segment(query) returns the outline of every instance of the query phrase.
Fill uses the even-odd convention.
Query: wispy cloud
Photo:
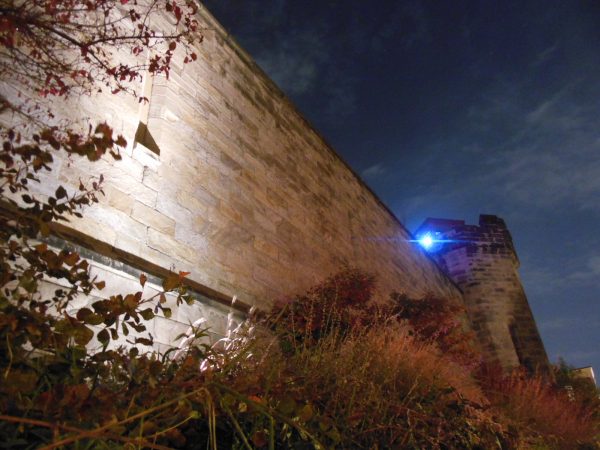
[[[372,50],[378,51],[383,49],[387,40],[397,36],[396,42],[405,47],[410,48],[420,43],[430,41],[431,39],[431,29],[429,20],[423,2],[417,0],[397,2],[395,8],[384,22],[379,25],[376,31],[372,33],[370,37]]]
[[[564,359],[567,363],[575,366],[576,367],[584,367],[590,365],[590,362],[599,357],[600,357],[600,350],[575,350],[573,351],[568,351],[556,352],[554,356],[553,360],[557,360],[560,358]]]
[[[407,27],[407,31],[405,31],[402,42],[406,47],[411,47],[421,42],[431,40],[431,35],[429,21],[426,15],[424,6],[422,2],[415,0],[407,2],[402,2],[402,5],[398,11],[396,19],[404,20],[405,27]]]
[[[548,332],[567,329],[571,328],[577,324],[577,320],[572,318],[554,318],[549,320],[539,321],[539,327],[541,331]]]
[[[319,69],[327,59],[329,52],[326,46],[322,46],[322,40],[314,29],[309,31],[293,33],[278,41],[278,45],[269,48],[265,48],[255,56],[258,63],[269,76],[289,95],[300,95],[313,91],[320,76]]]
[[[584,282],[587,281],[591,281],[600,283],[600,256],[596,255],[593,255],[588,258],[587,263],[585,267],[577,271],[570,273],[567,278],[569,280]]]
[[[306,104],[320,104],[319,125],[336,126],[345,118],[357,112],[357,89],[365,69],[359,62],[364,55],[371,57],[381,52],[388,52],[388,41],[393,40],[403,47],[409,48],[431,39],[431,27],[427,9],[421,0],[411,0],[391,5],[387,8],[374,9],[363,2],[355,1],[348,2],[343,8],[336,4],[306,5],[288,0],[274,0],[266,3],[260,0],[249,0],[242,2],[208,0],[208,7],[221,12],[230,19],[236,36],[272,80],[300,107]]]
[[[321,117],[334,124],[342,117],[346,117],[356,111],[356,80],[350,72],[344,72],[347,68],[347,63],[331,64],[339,57],[338,52],[337,42],[331,39],[321,24],[315,23],[312,27],[300,29],[292,33],[281,34],[272,40],[273,45],[261,48],[255,55],[256,61],[276,84],[287,94],[301,105],[303,97],[318,98],[322,107]]]
[[[366,179],[371,178],[373,178],[382,175],[386,172],[386,168],[381,163],[377,163],[377,164],[371,166],[367,168],[361,172],[361,176]]]
[[[553,45],[548,47],[544,49],[540,52],[538,54],[530,64],[531,67],[536,68],[544,64],[552,59],[556,52],[558,47],[556,43]]]
[[[600,131],[596,124],[600,121],[600,108],[594,95],[586,95],[581,92],[600,94],[600,81],[591,79],[581,79],[566,83],[563,87],[538,98],[534,102],[524,100],[530,84],[524,82],[522,86],[500,83],[479,103],[469,106],[469,122],[464,131],[469,143],[456,158],[468,164],[467,158],[473,158],[473,149],[484,149],[476,152],[477,162],[470,170],[459,174],[455,167],[461,188],[446,186],[449,191],[463,195],[473,191],[479,196],[483,195],[497,202],[511,203],[512,207],[526,210],[555,209],[563,204],[568,210],[593,211],[600,214]]]

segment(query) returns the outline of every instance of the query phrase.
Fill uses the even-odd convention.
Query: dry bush
[[[591,408],[569,398],[566,391],[558,389],[541,376],[529,377],[523,372],[517,370],[507,376],[487,376],[483,381],[485,391],[493,407],[518,434],[524,445],[529,444],[533,446],[541,442],[555,449],[598,448],[598,439],[600,431],[600,423],[596,412]]]
[[[502,427],[494,422],[485,411],[485,397],[468,371],[442,355],[433,344],[420,341],[410,334],[409,327],[394,320],[389,320],[378,326],[368,328],[356,328],[346,334],[330,333],[311,345],[297,348],[296,352],[281,351],[273,342],[274,337],[263,337],[264,342],[254,346],[253,362],[249,361],[243,377],[232,382],[236,390],[292,417],[299,422],[320,442],[328,448],[497,448],[503,433]],[[247,422],[249,436],[264,426],[259,419],[259,424]]]
[[[515,449],[592,449],[595,427],[591,411],[568,401],[539,378],[488,376],[475,379],[469,337],[455,319],[453,306],[444,305],[442,300],[411,300],[397,295],[395,303],[388,307],[372,302],[373,278],[351,269],[338,274],[304,294],[281,303],[261,321],[264,327],[250,345],[251,358],[244,358],[233,376],[223,380],[231,391],[225,402],[241,444],[244,439],[257,447],[286,448]],[[409,309],[414,315],[402,319]],[[462,348],[469,352],[461,358]]]

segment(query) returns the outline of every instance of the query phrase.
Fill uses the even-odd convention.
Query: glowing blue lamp
[[[429,232],[418,239],[419,244],[426,250],[430,250],[434,243],[434,239]]]

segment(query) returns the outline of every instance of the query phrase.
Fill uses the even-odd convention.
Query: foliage
[[[196,56],[189,45],[200,34],[195,34],[198,25],[194,17],[197,8],[192,1],[150,0],[131,1],[127,0],[2,0],[0,4],[0,75],[2,79],[21,85],[42,96],[60,96],[79,95],[96,91],[106,86],[114,93],[123,90],[134,92],[127,82],[137,79],[145,69],[154,74],[169,74],[173,55],[178,43],[184,43],[184,62],[195,60]],[[171,16],[176,25],[167,30],[158,28],[155,17],[165,13]],[[132,58],[150,50],[154,55],[146,62],[133,62],[138,58]]]
[[[121,445],[125,443],[152,448],[201,448],[390,448],[488,449],[497,448],[570,448],[568,438],[591,442],[593,438],[580,421],[584,418],[575,405],[560,403],[540,380],[502,378],[504,384],[479,387],[468,369],[444,355],[433,341],[415,335],[414,330],[392,315],[364,326],[356,322],[342,333],[331,328],[309,344],[282,350],[281,343],[290,337],[285,328],[274,325],[272,315],[258,320],[275,330],[275,334],[250,321],[238,335],[231,334],[226,347],[190,346],[180,359],[171,360],[150,354],[141,355],[135,350],[107,350],[91,355],[76,353],[33,358],[25,362],[44,382],[34,379],[29,388],[23,386],[24,376],[11,392],[3,392],[5,400],[24,402],[12,407],[13,414],[2,416],[1,436],[14,447],[30,443]],[[331,301],[313,294],[318,291],[330,295],[331,279],[345,287],[344,274],[356,282],[353,272],[343,272],[310,291],[315,305]],[[290,320],[281,311],[297,311],[296,307],[277,309],[282,324]],[[293,302],[306,298],[305,294],[289,301]],[[352,286],[362,292],[361,283]],[[369,305],[368,297],[359,304]]]
[[[377,322],[380,315],[376,304],[371,302],[376,280],[373,276],[351,268],[347,268],[301,295],[292,299],[281,299],[276,302],[272,310],[265,319],[265,324],[281,336],[285,336],[281,344],[287,352],[291,352],[300,347],[309,347],[317,342],[322,338],[333,333],[337,335],[343,335],[354,328]]]
[[[56,152],[95,161],[107,154],[118,160],[127,142],[107,124],[89,125],[87,132],[64,121],[57,124],[52,97],[63,99],[108,89],[114,94],[122,90],[135,94],[126,83],[141,77],[142,72],[168,75],[176,45],[182,43],[185,62],[197,59],[190,46],[197,26],[193,18],[196,9],[192,2],[89,0],[1,0],[0,9],[1,136],[4,142],[0,151],[0,374],[0,431],[4,447],[26,447],[58,440],[55,446],[97,436],[114,442],[145,441],[140,432],[130,439],[128,430],[140,424],[131,418],[143,410],[142,417],[149,418],[166,407],[163,391],[155,391],[170,373],[156,355],[142,355],[136,345],[151,346],[152,338],[146,331],[145,321],[159,314],[170,316],[170,309],[165,306],[165,292],[176,290],[178,302],[190,300],[181,284],[186,273],[173,273],[163,281],[163,291],[147,299],[142,295],[146,276],[140,276],[141,291],[124,295],[114,295],[71,313],[72,300],[103,288],[105,283],[90,276],[89,264],[74,251],[53,249],[44,242],[55,222],[81,216],[81,208],[95,202],[102,193],[103,176],[80,183],[77,192],[59,185],[53,195],[38,195],[31,188],[43,172],[50,172]],[[153,16],[164,11],[173,16],[172,32],[153,28]],[[55,280],[62,286],[50,294],[41,288],[42,283]],[[140,63],[136,55],[150,49],[153,55]],[[133,346],[128,350],[114,346],[125,338]],[[122,394],[127,403],[114,401]]]
[[[456,362],[472,369],[477,368],[481,362],[481,356],[476,349],[474,338],[474,334],[466,329],[466,312],[464,306],[432,295],[428,295],[421,299],[412,299],[405,295],[396,293],[392,295],[392,300],[396,306],[399,318],[406,320],[411,326],[418,338],[433,342],[450,358]]]
[[[565,390],[551,384],[542,376],[530,377],[524,369],[507,374],[497,373],[489,373],[481,379],[483,389],[491,403],[493,410],[497,412],[524,444],[531,446],[544,444],[542,448],[557,449],[598,448],[592,443],[597,442],[600,426],[597,405],[593,407],[571,398]]]
[[[557,386],[566,390],[569,396],[586,406],[595,411],[596,416],[600,421],[600,391],[591,379],[578,376],[574,367],[566,363],[563,359],[559,359],[558,363],[553,366],[553,370]]]
[[[429,295],[422,299],[411,299],[404,295],[394,294],[389,305],[373,302],[374,277],[348,268],[303,295],[278,303],[264,323],[275,333],[259,346],[269,350],[257,357],[261,364],[245,367],[245,378],[232,380],[237,390],[275,408],[282,407],[325,447],[347,448],[594,448],[599,423],[590,409],[580,402],[565,402],[565,396],[544,378],[530,378],[519,372],[511,374],[493,373],[483,374],[477,353],[473,350],[472,335],[465,331],[462,308]],[[247,435],[270,436],[268,421],[263,419],[243,422]],[[274,426],[276,446],[290,449],[299,436],[278,434]],[[340,304],[350,305],[345,314]]]
[[[490,449],[499,437],[501,427],[480,413],[478,403],[481,399],[478,389],[466,373],[441,356],[434,348],[409,336],[407,328],[392,322],[371,329],[355,330],[340,339],[332,335],[325,336],[311,347],[302,349],[290,355],[272,353],[262,355],[255,367],[246,367],[244,377],[230,381],[235,389],[288,416],[303,427],[304,433],[325,448],[477,448],[478,444]],[[302,433],[291,433],[277,419],[270,432],[268,420],[247,415],[241,423],[250,437],[263,432],[267,438],[274,434],[275,448],[294,448],[302,442]]]
[[[255,353],[254,365],[246,366],[244,378],[231,380],[236,389],[290,415],[303,427],[305,436],[311,436],[326,448],[481,448],[492,448],[503,439],[501,426],[482,413],[485,400],[475,382],[467,370],[441,354],[433,340],[415,334],[401,317],[399,303],[381,303],[374,300],[375,277],[355,269],[345,269],[302,295],[278,302],[262,322],[274,333],[265,337]],[[277,422],[269,428],[266,419],[251,421],[249,416],[243,423],[248,436],[259,434],[273,437],[277,448],[293,448],[301,442],[302,434],[285,433],[285,426],[278,433]]]

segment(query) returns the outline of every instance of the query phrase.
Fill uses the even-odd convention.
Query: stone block
[[[144,168],[142,183],[149,188],[154,191],[159,191],[165,183],[163,179],[159,176],[157,172],[147,167]]]
[[[265,239],[261,237],[256,236],[253,243],[254,249],[269,256],[274,259],[278,259],[279,253],[280,253],[279,248],[277,244]]]
[[[232,223],[226,225],[217,232],[214,237],[215,243],[225,247],[232,247],[234,248],[250,244],[254,238],[253,234],[244,228],[238,225]]]
[[[108,204],[110,206],[124,213],[129,215],[131,213],[134,202],[134,198],[120,190],[116,188],[111,185],[104,188],[105,196],[105,200]]]
[[[123,234],[140,237],[145,236],[146,232],[146,225],[134,220],[128,215],[115,209],[106,207],[100,205],[96,205],[87,210],[84,217],[93,221],[100,225],[104,225],[112,230],[116,237],[118,235]],[[95,233],[91,234],[93,236],[98,236],[103,237],[103,234],[100,234],[100,229],[98,228]]]
[[[180,258],[192,264],[198,260],[197,252],[188,246],[179,242],[172,237],[164,234],[152,228],[149,227],[147,237],[147,244],[150,249],[153,249],[165,255],[169,256],[170,261],[176,261]],[[172,262],[162,267],[171,267]],[[186,269],[178,269],[182,271]]]
[[[138,162],[143,168],[143,174],[149,170],[155,172],[156,172],[160,163],[160,159],[158,154],[153,151],[142,144],[136,143],[133,148],[132,155],[132,159]]]
[[[157,199],[156,210],[160,212],[168,217],[173,219],[179,226],[190,227],[192,226],[194,216],[190,210],[178,203],[175,194],[170,195],[168,192],[166,193],[161,192]]]
[[[157,196],[157,191],[148,187],[141,182],[143,175],[143,170],[139,180],[135,180],[124,174],[121,174],[107,179],[106,184],[110,185],[119,190],[127,193],[137,201],[151,207],[155,207]]]
[[[131,217],[140,222],[166,235],[173,236],[175,232],[175,221],[155,209],[151,208],[140,202],[135,202],[132,208]]]
[[[206,203],[199,200],[197,196],[192,194],[187,190],[179,190],[176,195],[177,203],[192,213],[193,216],[207,216],[208,207]]]

